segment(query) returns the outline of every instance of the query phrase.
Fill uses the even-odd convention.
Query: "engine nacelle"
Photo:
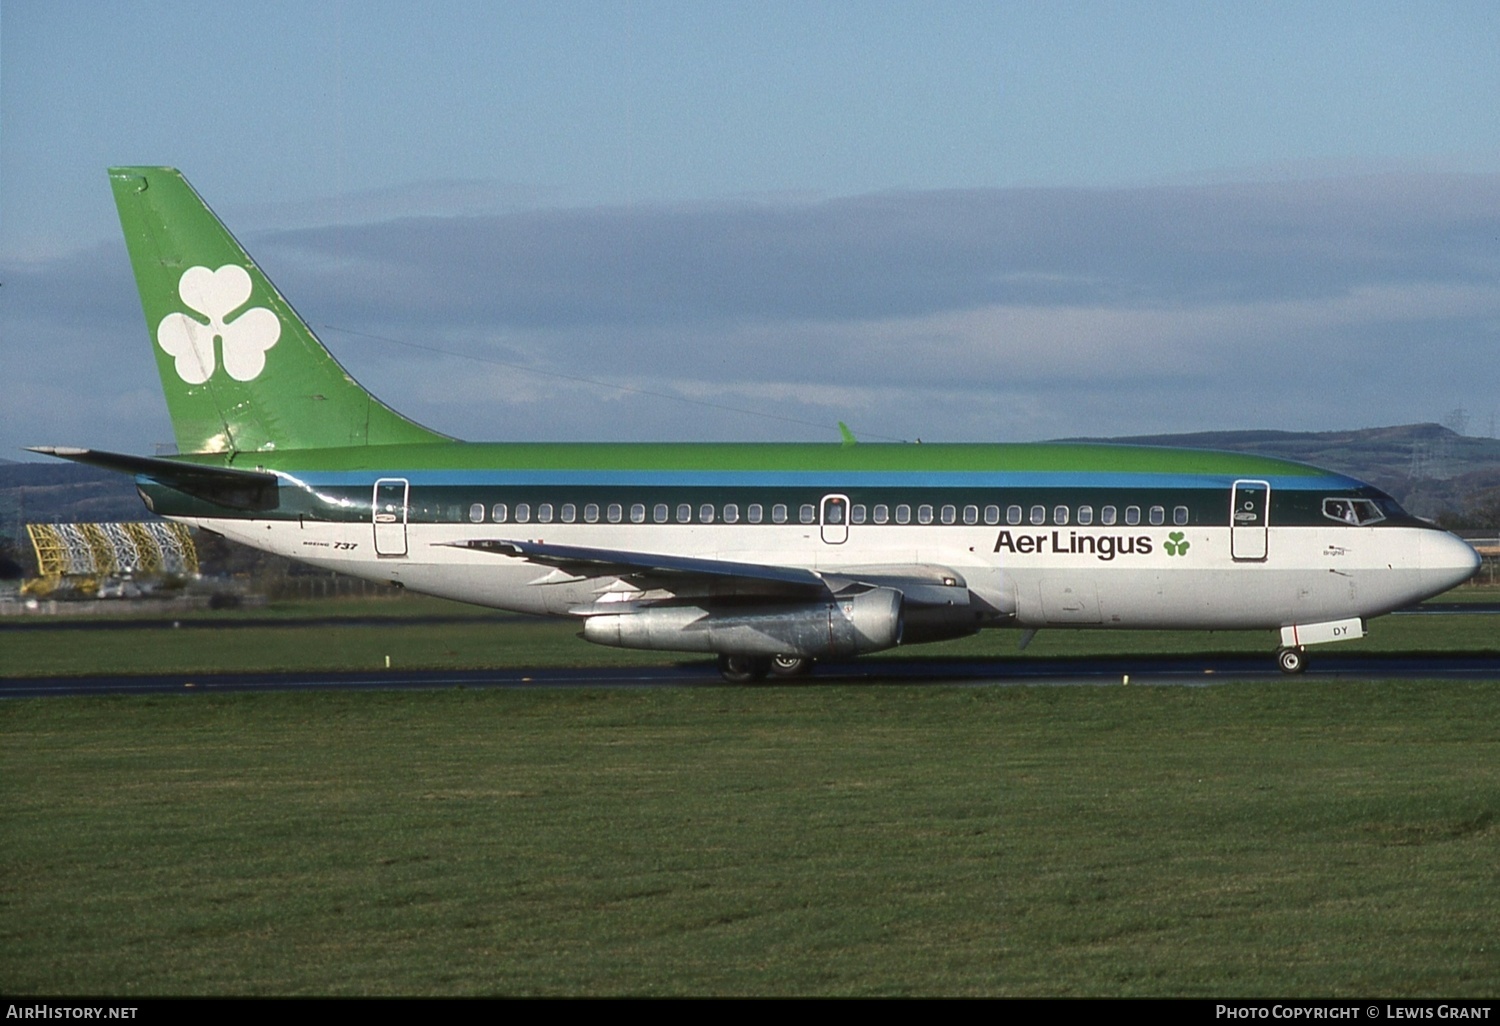
[[[890,648],[900,643],[903,623],[901,592],[888,588],[877,588],[855,595],[806,604],[703,607],[692,606],[645,608],[628,612],[591,615],[585,622],[582,638],[596,644],[627,648],[725,653],[739,655],[792,655],[811,658],[845,657]]]

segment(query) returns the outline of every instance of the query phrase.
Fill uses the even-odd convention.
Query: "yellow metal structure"
[[[22,591],[35,595],[52,594],[60,589],[96,593],[102,580],[112,577],[152,578],[193,576],[200,572],[196,549],[187,527],[172,522],[132,522],[128,523],[28,524],[26,528],[36,555],[39,577],[26,583]]]

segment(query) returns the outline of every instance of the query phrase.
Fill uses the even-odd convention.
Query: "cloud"
[[[513,211],[269,231],[244,241],[358,379],[417,420],[468,438],[829,438],[840,418],[873,435],[984,440],[1240,427],[1328,428],[1429,419],[1459,405],[1486,414],[1497,392],[1493,356],[1500,326],[1500,175],[1395,174],[1310,181],[1123,189],[1023,189],[888,193],[832,200],[770,199],[713,204]],[[15,388],[44,387],[46,407],[26,406],[26,440],[159,439],[166,426],[126,424],[154,376],[122,246],[110,244],[46,263],[3,269],[4,374]],[[24,432],[7,411],[4,441]]]
[[[366,272],[362,304],[395,317],[412,298],[500,327],[686,325],[732,321],[841,320],[901,317],[997,305],[1181,306],[1237,300],[1331,296],[1354,287],[1420,277],[1449,281],[1493,280],[1500,264],[1494,240],[1500,221],[1500,176],[1392,176],[1340,181],[1121,190],[1029,189],[894,193],[817,202],[529,211],[494,217],[420,218],[336,229],[306,229],[269,235],[266,241],[316,267],[351,265]]]

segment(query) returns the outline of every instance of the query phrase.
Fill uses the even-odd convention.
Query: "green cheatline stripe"
[[[1331,476],[1326,472],[1298,463],[1261,456],[1196,450],[1086,444],[901,444],[751,443],[727,444],[655,443],[439,443],[433,444],[285,450],[272,453],[242,453],[235,457],[215,455],[186,456],[181,459],[212,465],[260,466],[283,471],[482,470],[509,469],[604,470],[837,471],[944,472],[1071,472],[1303,477]]]

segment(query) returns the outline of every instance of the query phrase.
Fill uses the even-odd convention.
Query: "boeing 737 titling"
[[[1441,592],[1472,576],[1479,558],[1462,540],[1406,513],[1381,491],[1341,475],[1275,459],[1188,450],[1072,444],[482,444],[459,441],[418,425],[375,399],[346,373],[176,169],[124,166],[109,173],[180,455],[154,458],[54,446],[35,450],[133,474],[146,506],[163,516],[328,569],[469,603],[578,620],[583,638],[602,645],[717,654],[721,674],[733,681],[806,672],[814,660],[845,657],[1004,626],[1279,630],[1279,665],[1289,673],[1304,669],[1306,645],[1364,636],[1366,620]]]

